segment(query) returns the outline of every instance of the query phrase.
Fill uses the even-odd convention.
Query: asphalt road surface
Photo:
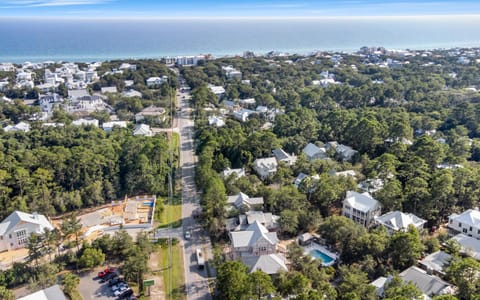
[[[194,142],[193,138],[194,132],[194,123],[191,115],[192,112],[189,106],[190,93],[177,92],[177,96],[179,100],[178,125],[180,132],[180,161],[182,173],[182,197],[183,201],[182,210],[182,224],[183,234],[181,238],[184,246],[185,277],[186,281],[185,286],[188,300],[210,300],[212,299],[208,285],[206,269],[199,269],[196,262],[195,253],[196,249],[200,248],[207,260],[212,257],[211,244],[208,235],[192,216],[193,211],[200,208],[198,193],[194,180],[196,159],[194,151]],[[184,232],[190,231],[191,235],[190,239],[186,240]]]

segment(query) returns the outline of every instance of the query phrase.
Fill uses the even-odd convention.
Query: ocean
[[[275,50],[291,53],[305,54],[316,50],[353,51],[363,46],[383,46],[389,49],[424,49],[480,46],[480,17],[413,18],[403,18],[349,19],[345,18],[294,20],[290,19],[250,20],[245,19],[225,20],[112,20],[15,19],[11,18],[0,19],[0,62],[10,62],[19,63],[27,61],[36,62],[49,60],[87,62],[134,58],[158,58],[168,56],[206,54],[220,56],[241,54],[247,50],[260,54]]]

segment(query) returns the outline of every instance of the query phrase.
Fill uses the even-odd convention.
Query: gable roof
[[[301,151],[304,153],[310,158],[317,156],[321,156],[321,157],[325,156],[326,157],[327,155],[325,149],[326,148],[321,148],[311,143],[310,143]]]
[[[399,211],[392,211],[394,212],[389,212],[377,218],[376,217],[376,222],[387,227],[392,229],[396,231],[403,229],[407,229],[410,224],[416,227],[419,227],[426,223],[426,220],[422,219],[411,213],[407,214]]]
[[[36,292],[26,296],[18,299],[19,300],[67,300],[67,299],[64,294],[59,285],[58,286],[57,284],[50,287]]]
[[[443,293],[450,285],[436,276],[427,274],[423,269],[413,266],[399,274],[399,277],[405,282],[411,282],[425,294],[428,296],[435,295],[439,295]]]
[[[276,169],[277,165],[278,165],[276,160],[275,157],[270,157],[266,158],[260,158],[255,160],[254,163],[254,167],[259,168],[265,168],[270,170],[271,169]]]
[[[458,234],[451,239],[453,239],[459,243],[461,247],[461,252],[478,260],[480,260],[480,240],[476,239],[477,238],[470,237],[464,234]]]
[[[31,214],[18,211],[14,211],[14,212],[10,214],[7,218],[0,223],[0,235],[3,235],[9,232],[18,224],[21,222],[30,223],[34,224],[39,225],[42,232],[46,228],[53,231],[53,227],[44,215],[35,214]]]
[[[289,271],[285,263],[285,258],[278,254],[270,254],[268,255],[254,256],[250,256],[242,257],[242,261],[250,268],[250,272],[254,272],[260,270],[270,275],[275,274],[281,271]]]
[[[460,214],[452,214],[449,218],[457,222],[461,222],[462,224],[466,224],[475,227],[480,227],[480,211],[475,209],[469,209],[464,212]]]
[[[352,207],[363,212],[367,212],[376,208],[381,204],[376,200],[367,192],[361,194],[357,192],[351,191],[347,191],[347,193],[346,197],[344,201]]]
[[[272,152],[277,159],[277,160],[282,161],[280,160],[285,160],[290,158],[290,155],[286,153],[283,149],[279,148],[272,150]]]
[[[426,266],[428,269],[433,270],[439,273],[444,273],[443,271],[444,267],[450,260],[452,256],[449,254],[442,251],[437,251],[427,256],[423,259],[419,261],[420,264]]]
[[[262,238],[269,242],[272,246],[278,243],[278,239],[276,233],[272,232],[268,232],[266,228],[257,221],[256,220],[253,224],[249,225],[245,231],[231,232],[230,236],[232,243],[233,248],[237,248],[250,247],[254,245],[258,240]]]
[[[232,204],[236,206],[236,207],[240,207],[244,205],[250,206],[251,205],[262,205],[264,202],[263,197],[257,197],[251,198],[247,195],[241,192],[239,194],[232,196],[228,196],[227,201],[228,204]]]
[[[152,131],[149,125],[145,124],[137,124],[133,132],[133,135],[138,135],[149,136],[153,135]]]

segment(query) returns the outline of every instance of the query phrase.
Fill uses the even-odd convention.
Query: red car
[[[98,277],[101,278],[102,278],[111,273],[114,273],[116,271],[115,268],[106,268],[105,270],[98,273]]]

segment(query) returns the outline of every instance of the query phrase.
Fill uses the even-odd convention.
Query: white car
[[[115,291],[121,289],[123,287],[127,287],[129,286],[125,283],[119,283],[119,284],[112,286],[112,291]]]
[[[123,293],[124,291],[128,289],[128,287],[126,286],[122,286],[121,288],[115,291],[114,290],[114,295],[117,297]]]

